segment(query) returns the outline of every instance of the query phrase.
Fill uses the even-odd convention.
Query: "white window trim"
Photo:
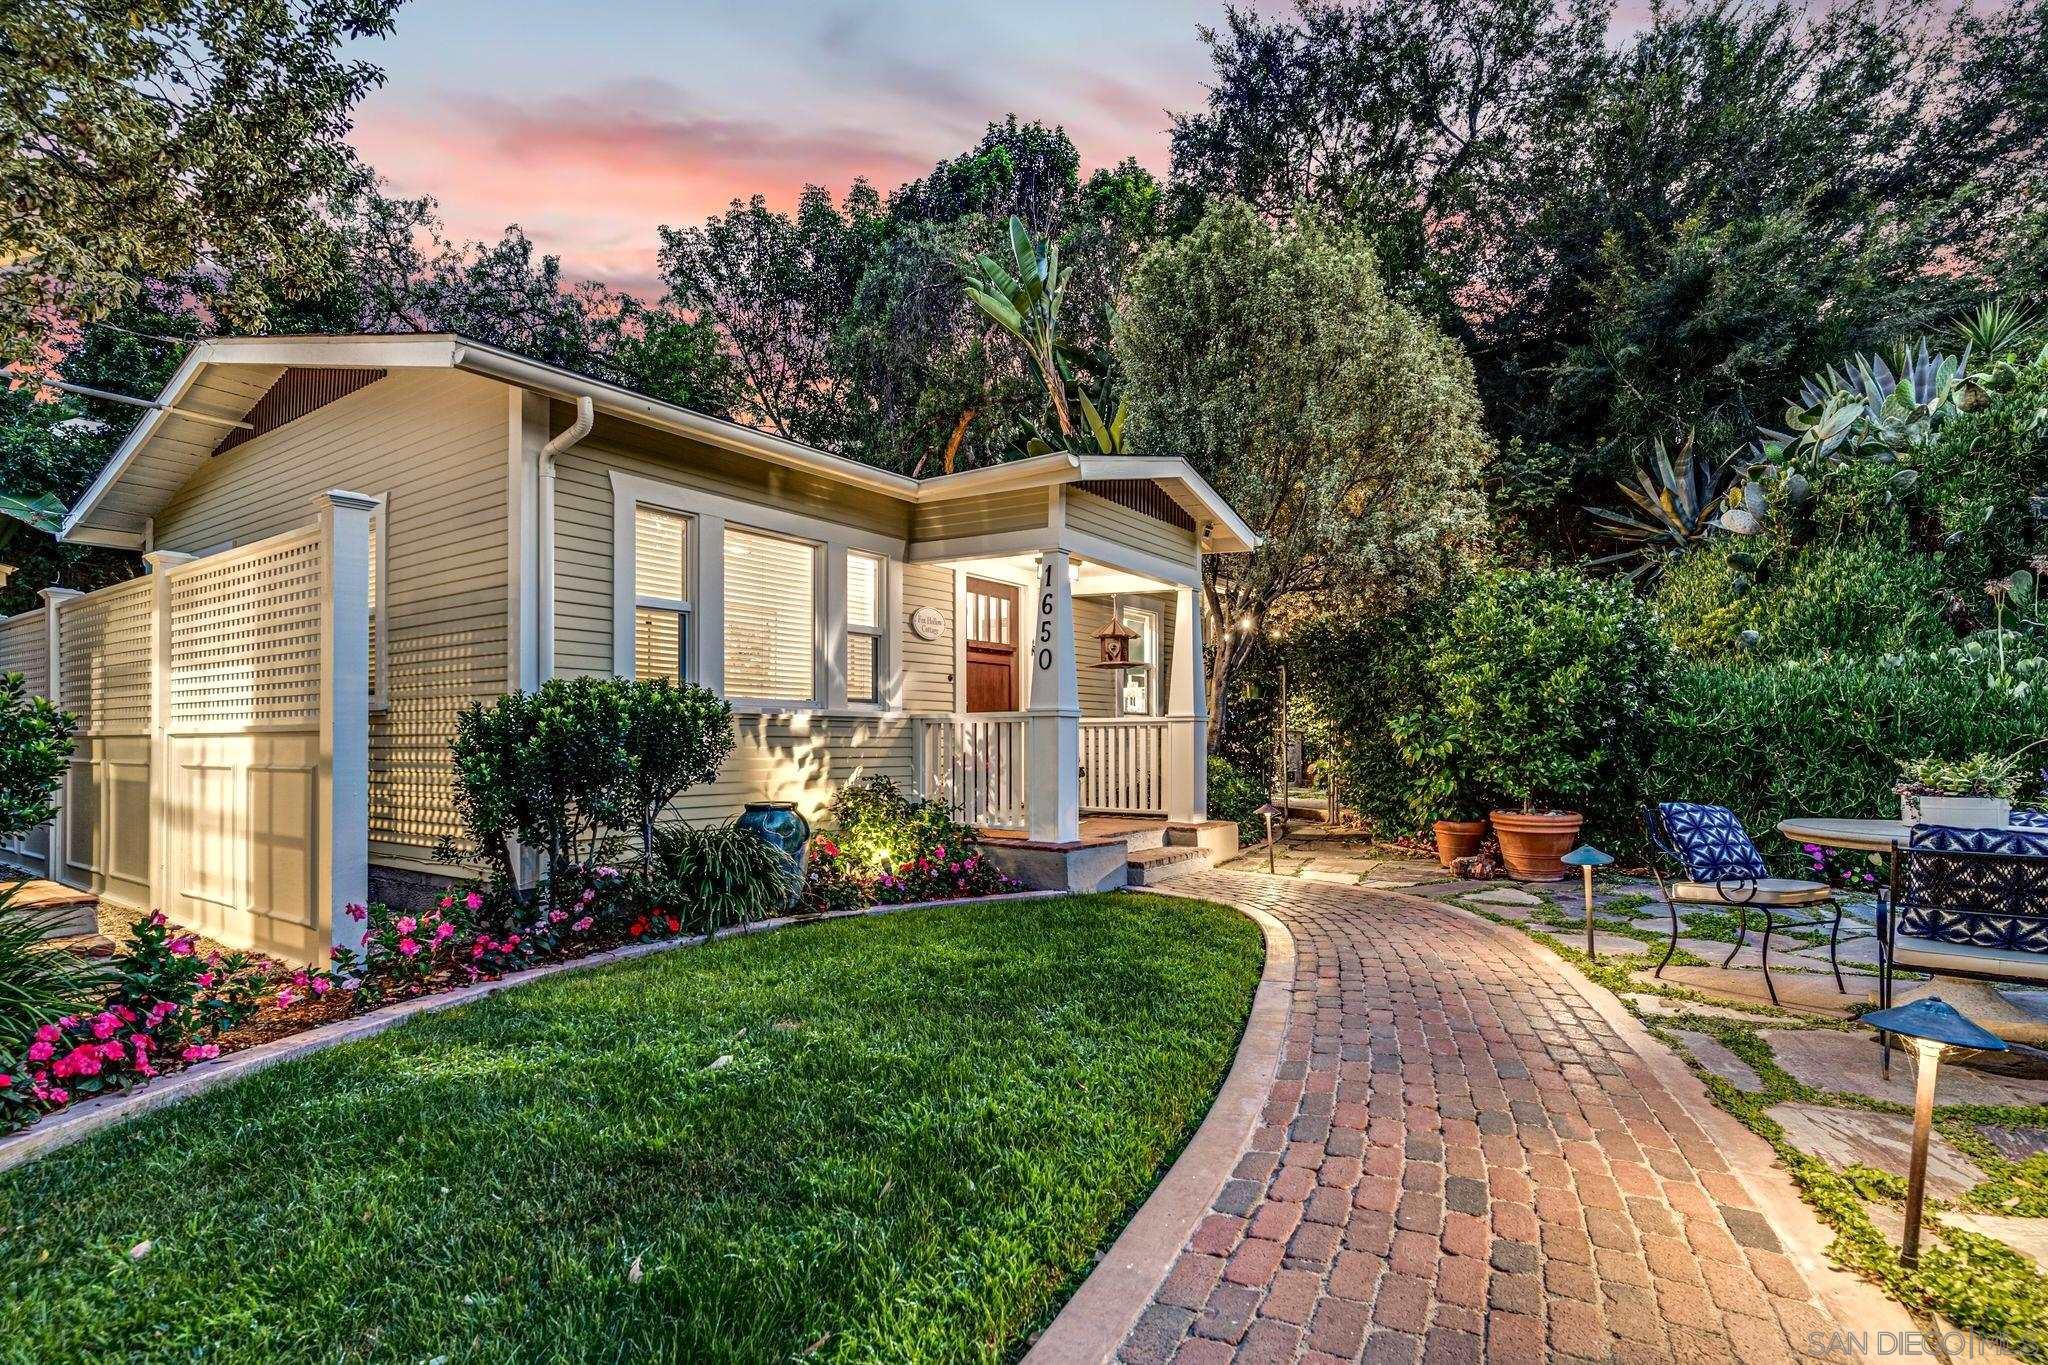
[[[895,598],[892,588],[892,566],[897,562],[886,555],[856,547],[841,546],[830,550],[837,564],[836,577],[829,586],[840,606],[842,616],[846,611],[850,578],[849,557],[857,553],[875,560],[876,626],[870,627],[857,626],[847,619],[838,657],[842,674],[839,684],[844,706],[848,711],[875,712],[887,709],[890,697],[892,624]],[[857,637],[875,639],[875,700],[857,700],[846,693],[846,675],[850,674],[851,641]]]
[[[1157,607],[1140,604],[1127,604],[1118,599],[1113,604],[1113,620],[1121,624],[1131,614],[1149,618],[1152,650],[1144,669],[1149,676],[1148,694],[1152,708],[1142,713],[1132,713],[1125,710],[1123,679],[1120,675],[1114,693],[1117,716],[1155,717],[1161,714],[1161,681],[1162,675],[1160,655],[1164,640],[1164,616]]]
[[[389,706],[389,686],[391,629],[389,561],[389,493],[374,495],[375,506],[370,514],[375,549],[373,570],[376,589],[375,611],[377,618],[378,641],[370,684],[369,709],[374,712],[387,711]]]
[[[724,697],[724,531],[728,522],[738,527],[804,541],[821,548],[814,558],[814,605],[818,617],[813,631],[814,691],[810,702],[731,700],[735,712],[772,714],[845,713],[866,716],[900,713],[903,677],[895,666],[898,625],[889,609],[901,601],[900,573],[906,547],[904,540],[799,513],[613,469],[613,672],[620,677],[635,676],[636,555],[633,508],[645,505],[690,515],[696,535],[692,553],[693,588],[689,676],[696,683]],[[885,560],[882,703],[848,705],[845,682],[846,596],[845,551],[862,550]]]
[[[637,570],[626,581],[632,585],[631,601],[634,613],[629,619],[629,627],[637,632],[637,612],[642,609],[672,613],[683,617],[680,624],[682,648],[678,663],[682,682],[696,682],[694,653],[697,630],[693,599],[640,594],[637,590]],[[677,513],[685,522],[684,538],[686,570],[690,586],[694,592],[698,585],[698,570],[695,561],[699,522],[695,516]],[[642,506],[650,506],[667,513],[675,510],[654,504],[637,501],[628,506],[626,515],[631,523],[628,529],[637,556],[637,513]],[[638,659],[634,654],[623,676],[637,677]]]

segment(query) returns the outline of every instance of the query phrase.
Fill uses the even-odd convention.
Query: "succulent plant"
[[[1673,452],[1661,438],[1636,446],[1633,473],[1615,486],[1628,505],[1623,508],[1586,507],[1587,518],[1603,534],[1628,546],[1625,550],[1593,560],[1595,564],[1629,564],[1628,577],[1637,578],[1660,572],[1665,562],[1696,547],[1715,526],[1717,512],[1728,499],[1736,470],[1734,464],[1697,455],[1692,434],[1688,433]]]

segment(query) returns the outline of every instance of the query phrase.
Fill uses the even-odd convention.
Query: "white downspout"
[[[586,438],[594,427],[594,407],[591,397],[581,396],[577,400],[577,415],[572,425],[546,443],[538,458],[539,498],[537,521],[538,555],[538,589],[537,616],[538,680],[544,682],[555,675],[555,508],[556,458]]]

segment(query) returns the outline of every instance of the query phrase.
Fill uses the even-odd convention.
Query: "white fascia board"
[[[1069,452],[1053,452],[1048,454],[920,480],[916,490],[916,502],[938,502],[1017,488],[1065,483],[1084,477],[1082,459]]]
[[[448,333],[420,333],[382,336],[266,336],[239,338],[218,338],[206,343],[214,353],[214,363],[339,368],[449,368],[455,364],[461,350],[460,339]]]
[[[916,501],[919,484],[913,479],[720,419],[477,343],[463,341],[455,348],[455,366],[565,399],[589,397],[599,410],[702,441],[729,450],[809,472],[908,501]]]
[[[1175,457],[1109,456],[1082,456],[1080,460],[1080,478],[1090,480],[1142,479],[1180,484],[1198,504],[1202,513],[1212,519],[1238,543],[1236,547],[1216,547],[1227,551],[1232,548],[1247,552],[1255,549],[1263,542],[1249,526],[1186,460]]]
[[[130,432],[116,452],[66,516],[56,538],[62,543],[105,544],[103,540],[84,538],[89,534],[119,534],[115,533],[73,533],[133,463],[143,447],[161,424],[173,414],[169,411],[191,386],[213,355],[212,343],[201,343],[193,348],[158,396],[157,402],[163,405],[149,410]]]

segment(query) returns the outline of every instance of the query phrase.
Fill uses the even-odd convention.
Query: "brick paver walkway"
[[[1813,1333],[1836,1329],[1705,1132],[1550,959],[1461,915],[1364,889],[1214,872],[1176,882],[1173,889],[1271,911],[1295,934],[1297,969],[1291,1031],[1261,1127],[1120,1353],[1124,1361],[1536,1361],[1541,1359],[1763,1361],[1792,1359]]]

